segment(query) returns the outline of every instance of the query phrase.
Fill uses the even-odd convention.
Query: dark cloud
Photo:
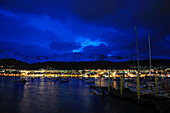
[[[8,41],[4,41],[0,40],[0,46],[1,44],[0,49],[0,54],[7,53],[12,54],[10,55],[15,54],[17,54],[25,56],[37,56],[48,55],[53,53],[53,51],[47,48],[41,47],[37,45],[29,44],[21,44],[16,42]]]
[[[103,44],[98,45],[100,46],[87,46],[83,49],[82,53],[84,54],[93,55],[97,55],[112,56],[120,56],[124,57],[125,56],[129,56],[132,54],[130,52],[130,48],[124,48],[120,49],[119,47],[119,49],[115,48],[115,45],[112,46],[112,45],[107,46]]]
[[[68,15],[64,10],[63,5],[63,4],[68,3],[61,0],[49,0],[51,1],[45,0],[23,0],[25,1],[19,0],[1,0],[0,7],[9,11],[11,11],[21,15],[26,13],[29,14],[35,14],[39,15],[46,14],[54,18],[58,18],[65,19],[65,16]]]
[[[74,49],[77,49],[81,47],[80,44],[76,44],[75,42],[61,42],[59,39],[58,41],[54,41],[50,44],[50,48],[56,51],[57,52],[64,53],[69,52],[73,52]]]
[[[2,16],[1,15],[0,22],[1,22],[0,27],[1,31],[0,29],[0,39],[2,40],[18,42],[23,44],[28,43],[37,44],[43,46],[47,45],[48,43],[46,42],[50,39],[55,39],[57,38],[54,34],[53,32],[46,30],[47,31],[42,31],[33,26],[29,25],[28,26],[26,22],[25,24],[25,20],[19,20],[19,21],[15,19]]]
[[[91,46],[86,46],[83,50],[82,52],[85,54],[90,54],[91,55],[95,54],[100,55],[106,55],[110,53],[111,53],[110,47],[109,49],[106,45],[102,44],[98,45],[100,46],[93,46],[89,45]]]
[[[152,55],[163,58],[167,58],[170,56],[169,53],[170,25],[169,27],[170,13],[169,0],[130,0],[76,0],[23,0],[1,0],[0,3],[0,40],[2,41],[15,43],[19,46],[13,47],[11,43],[9,47],[5,46],[5,45],[1,47],[1,51],[9,50],[12,51],[18,51],[18,48],[27,48],[30,44],[30,48],[35,47],[39,53],[43,54],[42,48],[50,50],[50,51],[62,54],[74,51],[78,51],[83,52],[86,54],[99,54],[106,55],[123,56],[130,55],[131,53],[134,37],[134,25],[137,24],[137,28],[139,43],[139,54],[142,56],[148,56],[148,39],[147,37],[150,33],[151,40]],[[30,49],[26,50],[31,53]],[[46,52],[43,53],[47,54]]]
[[[123,2],[116,0],[118,1],[114,0],[80,0],[82,1],[78,0],[73,0],[68,6],[67,8],[82,19],[89,21],[96,21],[101,20],[108,17],[109,16],[110,16],[114,13],[118,11],[120,9],[124,7],[127,2]]]
[[[91,24],[98,24],[104,26],[113,26],[120,29],[126,29],[130,27],[134,26],[134,24],[138,24],[145,28],[152,30],[152,29],[162,27],[167,25],[168,21],[170,18],[170,9],[168,5],[170,1],[166,0],[137,0],[139,1],[134,0],[130,1],[126,0],[76,0],[49,0],[51,1],[43,0],[31,0],[27,1],[15,0],[16,1],[10,0],[2,0],[0,6],[3,8],[20,14],[25,13],[37,14],[38,15],[46,14],[53,18],[62,19],[62,20],[67,18],[73,16],[73,18],[79,18],[79,19]]]

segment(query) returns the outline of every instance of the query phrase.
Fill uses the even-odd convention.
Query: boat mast
[[[140,99],[140,93],[139,80],[140,75],[139,74],[140,69],[139,64],[139,55],[138,48],[138,44],[137,31],[136,24],[135,27],[136,38],[137,52],[137,59],[138,65],[138,69],[137,82],[137,88],[138,100]]]
[[[148,39],[149,47],[149,61],[150,65],[149,74],[151,77],[151,53],[150,40],[150,35],[148,35]]]

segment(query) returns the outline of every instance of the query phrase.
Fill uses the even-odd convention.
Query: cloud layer
[[[130,1],[124,0],[64,0],[23,0],[25,1],[19,0],[1,0],[0,3],[0,45],[1,43],[0,52],[2,53],[7,52],[22,54],[22,55],[37,56],[43,55],[45,56],[56,53],[57,54],[62,54],[78,52],[83,54],[90,55],[122,56],[123,57],[128,55],[130,59],[133,42],[135,36],[134,31],[134,25],[137,24],[137,30],[139,41],[139,52],[140,56],[147,58],[148,56],[148,33],[151,37],[151,43],[152,55],[153,57],[170,59],[170,48],[169,44],[170,40],[170,28],[169,24],[170,16],[170,9],[168,5],[168,0],[137,0],[139,1],[134,0]],[[136,54],[136,50],[134,50],[134,54]]]

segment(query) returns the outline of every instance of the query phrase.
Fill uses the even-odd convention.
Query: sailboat
[[[131,90],[133,92],[137,92],[138,98],[139,100],[140,98],[140,86],[139,82],[140,74],[139,76],[140,71],[139,73],[140,69],[139,64],[139,58],[138,45],[137,31],[136,24],[135,27],[135,32],[136,38],[137,52],[137,61],[138,65],[137,76],[137,86],[133,87],[128,87],[130,91]]]
[[[150,35],[148,35],[148,39],[149,49],[149,76],[146,75],[145,78],[146,81],[151,81],[152,80],[151,73],[151,53],[150,40]]]
[[[133,92],[137,92],[138,94],[138,99],[140,99],[140,94],[143,93],[143,94],[146,93],[153,93],[155,90],[154,84],[150,82],[146,82],[145,84],[141,85],[139,85],[139,70],[140,72],[139,65],[139,60],[138,47],[137,32],[136,27],[135,25],[136,38],[137,48],[137,52],[138,64],[138,68],[137,83],[137,87],[136,85],[132,86],[128,86],[129,90]],[[151,56],[150,41],[150,35],[148,35],[149,49],[149,58],[150,66],[150,70],[149,74],[151,75]]]

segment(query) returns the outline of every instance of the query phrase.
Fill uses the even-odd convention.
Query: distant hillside
[[[57,62],[51,61],[35,63],[31,63],[31,64],[20,61],[13,59],[0,59],[0,65],[3,66],[5,67],[3,68],[8,68],[25,69],[37,69],[51,67],[57,69],[117,69],[115,68],[123,69],[127,69],[131,67],[132,66],[137,66],[137,61],[132,61],[119,62],[103,61],[99,61],[81,62]],[[170,66],[170,60],[160,59],[158,60],[152,60],[152,66],[156,67],[159,66]],[[143,60],[141,61],[140,62],[140,66],[148,66],[149,68],[149,61],[147,60]]]
[[[110,61],[115,62],[128,61],[129,59],[129,57],[125,56],[124,57],[118,56],[110,56],[94,54],[89,55],[81,53],[73,53],[59,54],[61,55],[57,54],[52,54],[45,56],[27,56],[17,53],[13,52],[9,52],[5,51],[6,52],[0,52],[0,59],[9,58],[13,58],[18,60],[21,61],[29,63],[35,63],[40,62],[53,61],[58,62],[62,61],[64,62],[68,62],[73,61],[71,62],[76,62],[87,61],[85,62],[92,61]]]
[[[29,64],[24,62],[11,58],[9,59],[0,59],[0,65],[5,65],[3,66],[10,65],[25,65]]]

